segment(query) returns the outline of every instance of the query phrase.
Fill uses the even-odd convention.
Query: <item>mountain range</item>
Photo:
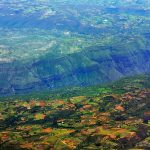
[[[6,0],[2,0],[0,3],[0,58],[0,95],[12,95],[32,92],[41,90],[77,87],[77,86],[82,87],[112,82],[123,77],[146,73],[150,73],[150,30],[149,26],[150,22],[150,9],[148,0],[133,0],[127,1],[109,0],[108,2],[101,0],[97,2],[96,0],[87,1],[77,0],[79,1],[59,0],[52,1],[48,0],[36,0],[32,1],[24,0],[19,1],[15,0],[10,1]]]

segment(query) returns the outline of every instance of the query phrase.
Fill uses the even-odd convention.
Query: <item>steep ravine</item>
[[[22,65],[18,62],[12,63],[14,64],[6,63],[0,64],[0,76],[1,80],[0,89],[0,95],[12,94],[29,92],[31,91],[45,89],[50,88],[58,88],[70,86],[85,86],[98,84],[110,82],[118,79],[122,77],[137,74],[146,73],[150,73],[150,50],[141,50],[137,51],[112,54],[110,53],[101,55],[101,50],[97,49],[92,51],[83,51],[79,53],[75,53],[62,58],[52,59],[47,56],[33,63]]]

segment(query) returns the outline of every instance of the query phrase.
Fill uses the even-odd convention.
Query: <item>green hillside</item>
[[[17,94],[19,95],[1,97],[0,99],[1,101],[6,100],[10,100],[21,99],[25,100],[32,99],[41,99],[45,100],[50,99],[65,99],[76,96],[81,96],[79,95],[86,96],[94,96],[106,94],[113,94],[111,93],[120,94],[118,95],[123,94],[127,92],[131,92],[137,89],[140,90],[148,88],[150,88],[150,82],[149,84],[150,76],[149,74],[144,74],[146,75],[140,75],[123,78],[119,80],[109,84],[98,85],[86,87],[73,87],[60,89],[54,90],[44,90],[33,92],[32,92],[25,94]]]
[[[25,100],[1,101],[0,104],[0,146],[2,150],[7,150],[11,149],[20,150],[34,150],[41,149],[46,150],[50,149],[59,150],[69,150],[92,149],[98,150],[99,149],[118,149],[116,150],[125,149],[148,149],[150,145],[150,139],[149,135],[150,127],[149,120],[150,122],[150,114],[149,110],[150,104],[149,97],[150,99],[150,92],[149,75],[141,75],[141,76],[126,78],[113,83],[113,84],[101,87],[97,86],[96,87],[69,89],[71,90],[58,91],[59,95],[54,94],[57,99],[52,100],[52,98],[46,99],[31,99]],[[51,93],[49,96],[52,97]]]

